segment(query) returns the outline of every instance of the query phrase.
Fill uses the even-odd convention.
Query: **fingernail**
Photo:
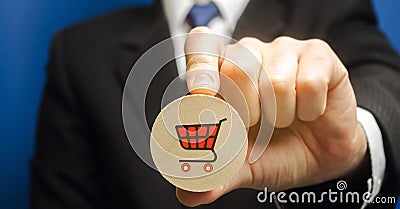
[[[203,87],[214,89],[215,87],[215,82],[213,78],[209,75],[206,73],[200,73],[196,75],[192,75],[189,80],[189,89],[194,90],[192,89],[197,89]]]

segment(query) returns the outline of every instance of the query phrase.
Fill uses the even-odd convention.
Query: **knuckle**
[[[330,47],[327,42],[324,41],[320,39],[310,39],[306,41],[306,43],[307,47],[312,48],[314,50],[328,50]]]
[[[272,43],[276,45],[290,45],[296,42],[297,40],[293,38],[286,36],[281,36],[279,37],[275,39],[274,39]]]
[[[191,69],[203,69],[203,68],[207,69],[211,67],[212,67],[213,59],[211,56],[204,56],[196,55],[194,56],[190,56],[187,60],[187,67]]]
[[[240,45],[241,44],[246,45],[253,45],[257,44],[262,43],[259,39],[252,37],[245,37],[239,40]]]
[[[321,69],[332,69],[336,68],[337,64],[335,62],[334,54],[330,47],[325,41],[318,39],[311,39],[306,41],[306,50],[310,60],[313,65]]]

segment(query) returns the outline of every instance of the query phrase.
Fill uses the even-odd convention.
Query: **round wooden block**
[[[208,191],[223,185],[227,182],[242,168],[247,152],[247,132],[244,124],[239,115],[233,107],[224,101],[215,97],[204,95],[188,95],[180,98],[172,102],[165,107],[156,118],[152,128],[150,142],[151,153],[155,164],[158,170],[164,178],[174,185],[185,190],[199,192]]]

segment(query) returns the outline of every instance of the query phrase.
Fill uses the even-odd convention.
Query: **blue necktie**
[[[187,16],[188,23],[193,27],[202,26],[207,26],[210,21],[219,14],[219,11],[216,5],[212,2],[211,2],[207,4],[196,4],[192,7]]]

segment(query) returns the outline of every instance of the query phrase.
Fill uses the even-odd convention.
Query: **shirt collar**
[[[162,0],[163,6],[164,11],[168,22],[171,27],[176,27],[185,23],[186,17],[188,13],[192,7],[195,3],[203,4],[212,1],[216,4],[220,12],[223,19],[227,21],[227,24],[230,28],[232,30],[236,27],[236,23],[242,14],[249,0],[235,0],[235,3],[232,3],[232,0]]]
[[[165,15],[170,26],[174,28],[174,27],[178,27],[179,25],[184,24],[187,15],[191,8],[195,3],[193,0],[162,0],[163,7]]]

